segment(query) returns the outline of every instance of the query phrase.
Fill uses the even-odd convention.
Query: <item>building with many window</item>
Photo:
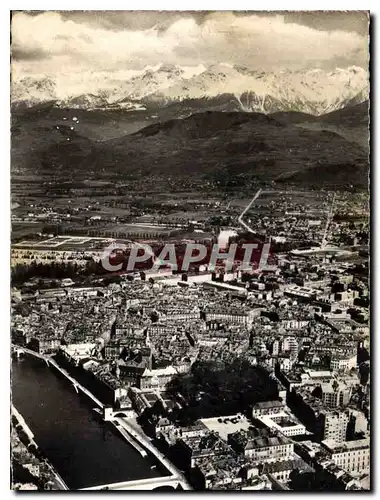
[[[280,412],[282,413],[264,415],[257,418],[268,427],[277,431],[288,437],[299,435],[303,435],[306,433],[306,429],[304,425],[299,422],[295,417],[288,414],[284,412]]]
[[[338,353],[333,356],[330,362],[330,369],[335,372],[348,371],[357,366],[357,355],[355,351],[354,353],[348,354],[343,353],[341,354]]]
[[[161,391],[165,390],[166,386],[174,377],[178,375],[178,370],[172,366],[169,366],[164,368],[151,370],[147,369],[142,373],[140,380],[140,389],[158,390]]]
[[[282,401],[276,400],[272,401],[259,402],[255,404],[252,409],[252,417],[259,417],[265,415],[270,415],[279,414],[284,411],[285,405]]]
[[[347,428],[350,417],[348,412],[332,411],[333,412],[324,411],[320,413],[323,418],[324,422],[323,439],[326,440],[333,440],[336,442],[343,442],[346,440]]]
[[[270,429],[254,429],[246,431],[239,431],[228,435],[228,443],[237,453],[243,453],[245,457],[261,463],[268,462],[274,462],[280,460],[287,460],[292,458],[294,453],[294,444],[283,435],[277,434]]]
[[[351,393],[351,387],[339,383],[335,381],[332,383],[325,383],[321,384],[322,396],[322,402],[327,406],[333,408],[342,407],[346,407],[350,401]]]
[[[348,472],[352,472],[361,473],[369,470],[370,464],[370,442],[369,438],[360,440],[341,442],[340,443],[329,439],[322,442],[324,448],[329,456],[334,462],[337,465]]]

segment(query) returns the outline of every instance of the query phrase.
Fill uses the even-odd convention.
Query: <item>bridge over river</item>
[[[186,483],[184,483],[176,476],[173,475],[171,476],[150,478],[146,479],[128,481],[109,484],[92,487],[84,488],[81,490],[152,490],[165,487],[170,487],[176,489],[180,486],[184,490],[189,489]]]
[[[80,486],[78,489],[145,489],[152,489],[169,486],[175,488],[180,485],[183,490],[190,490],[191,488],[182,472],[173,465],[163,453],[158,450],[147,436],[139,428],[134,426],[132,421],[118,415],[119,411],[112,413],[111,423],[117,422],[116,428],[119,432],[139,453],[139,461],[136,456],[132,459],[136,464],[140,462],[142,466],[141,458],[144,462],[149,452],[153,456],[160,462],[156,469],[150,468],[149,464],[149,460],[146,462],[148,479],[133,479],[121,482],[105,484],[99,486],[82,488],[85,484]],[[117,460],[111,450],[107,448],[110,443],[110,438],[105,441],[99,442],[99,430],[104,428],[102,425],[93,421],[93,419],[84,418],[83,427],[83,432],[77,432],[77,428],[82,422],[76,422],[73,417],[67,422],[67,426],[72,426],[75,433],[88,435],[90,431],[94,433],[94,442],[83,443],[83,447],[79,446],[79,442],[75,440],[69,443],[62,443],[61,437],[61,433],[58,433],[61,448],[69,444],[75,448],[71,452],[71,462],[73,458],[73,453],[78,451],[88,461],[92,463],[93,455],[87,455],[86,448],[99,447],[99,451],[104,446],[113,455],[109,457],[105,461]],[[94,401],[101,410],[105,406],[87,389],[76,380],[63,368],[57,364],[55,360],[50,357],[44,356],[24,347],[12,345],[12,350],[18,354],[24,353],[44,360],[48,366],[52,366],[66,377],[77,392],[82,392]],[[68,472],[77,474],[83,465],[83,460],[79,460],[79,453],[77,468],[71,467],[70,462],[64,461],[63,467],[62,464],[57,464],[58,469],[65,467],[69,468]],[[157,478],[151,475],[157,476],[164,473],[159,471],[161,463],[170,475]],[[87,412],[83,407],[74,408],[73,406],[73,411]],[[89,475],[93,476],[92,467],[85,465],[90,470]],[[52,439],[47,439],[47,445],[51,447]],[[82,482],[84,478],[78,477],[75,482]],[[38,439],[46,439],[45,432]],[[67,393],[66,400],[71,399],[70,393]],[[64,416],[66,411],[60,411],[59,415]],[[121,469],[123,461],[117,461]],[[55,412],[56,408],[51,407],[51,413]],[[66,401],[60,401],[60,405],[65,405]],[[26,404],[24,397],[19,400]],[[77,443],[81,450],[77,450]],[[118,450],[119,455],[124,452]],[[65,391],[63,386],[60,390]],[[24,413],[23,409],[20,410]]]
[[[52,366],[67,378],[72,384],[77,393],[80,390],[95,402],[100,408],[104,408],[104,404],[97,398],[87,389],[82,385],[63,368],[52,358],[38,353],[30,349],[24,347],[20,347],[12,344],[12,351],[17,354],[18,357],[21,354],[29,354],[37,358],[44,360],[47,364]]]

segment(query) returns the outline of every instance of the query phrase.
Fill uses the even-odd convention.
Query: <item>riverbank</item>
[[[34,435],[22,416],[12,404],[11,435],[12,471],[11,488],[17,490],[23,489],[26,484],[30,490],[35,489],[44,491],[47,490],[68,490],[67,485],[46,457],[42,457],[42,454],[34,439]],[[31,483],[21,481],[17,481],[18,477],[15,477],[15,469],[18,465],[22,470],[20,477],[24,471],[24,476],[28,478],[28,472],[32,479]],[[36,488],[32,488],[33,484]]]
[[[155,456],[164,467],[173,474],[180,474],[164,455],[157,450],[151,443],[149,439],[143,432],[133,428],[133,426],[129,426],[127,419],[121,418],[116,418],[109,421],[125,440],[144,458],[148,456],[148,454],[145,448],[154,456]],[[81,384],[64,368],[58,364],[55,360],[50,357],[43,357],[47,362],[49,367],[52,367],[65,377],[73,386],[77,392],[80,391],[97,404],[102,409],[104,408],[104,404],[90,391]],[[42,356],[28,349],[24,349],[24,354],[33,356],[35,354],[40,360]],[[148,442],[148,447],[146,446],[145,442]],[[104,419],[102,416],[102,420],[104,423]],[[100,412],[96,411],[101,415]],[[170,464],[168,468],[168,463]]]
[[[142,457],[147,457],[148,455],[147,451],[141,446],[129,435],[128,431],[119,425],[117,425],[113,422],[112,422],[115,426],[115,427],[120,433],[126,441],[138,451]]]
[[[177,478],[181,481],[181,485],[184,490],[192,490],[192,489],[185,476],[178,468],[174,466],[164,454],[158,450],[147,436],[142,432],[141,428],[134,423],[125,418],[121,417],[117,417],[116,421],[117,420],[133,438],[153,454],[155,455],[157,459],[161,462],[172,475],[172,476]]]
[[[149,452],[146,458],[126,441],[112,421],[104,422],[103,418],[94,411],[92,402],[80,389],[77,393],[74,386],[59,372],[37,357],[26,355],[19,360],[12,360],[12,398],[14,403],[25,418],[35,434],[35,440],[63,478],[69,490],[93,487],[99,484],[108,484],[164,476],[168,474],[167,468]]]
[[[47,361],[48,366],[54,367],[57,371],[61,374],[72,384],[77,393],[80,389],[80,391],[97,404],[98,407],[102,409],[104,408],[104,404],[89,390],[77,381],[73,376],[69,374],[67,370],[58,364],[53,358],[49,357],[45,357],[45,361]],[[148,455],[147,451],[142,447],[139,444],[136,440],[134,440],[126,430],[121,428],[116,424],[114,420],[109,421],[122,436],[135,450],[139,452],[142,457],[147,457]],[[24,354],[34,355],[33,351],[28,349],[24,349]],[[102,415],[102,411],[97,408],[97,412],[101,417],[103,422],[105,421]],[[35,357],[41,358],[41,354]]]

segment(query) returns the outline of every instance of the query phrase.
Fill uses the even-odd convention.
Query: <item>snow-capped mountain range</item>
[[[171,65],[161,65],[140,71],[122,71],[112,75],[93,73],[89,75],[64,75],[54,78],[46,76],[40,77],[14,77],[12,84],[12,101],[14,105],[26,107],[49,101],[56,101],[56,106],[86,109],[118,109],[133,110],[160,107],[190,99],[214,99],[227,94],[234,98],[239,109],[250,112],[300,111],[316,115],[327,113],[351,104],[356,104],[368,99],[368,73],[364,68],[354,66],[343,69],[338,68],[333,71],[321,69],[267,72],[226,64],[220,64],[207,67],[201,66],[187,68]],[[86,92],[90,87],[92,92]]]

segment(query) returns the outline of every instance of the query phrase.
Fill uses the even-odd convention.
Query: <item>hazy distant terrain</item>
[[[199,107],[199,103],[185,101],[182,106],[174,105],[152,120],[145,112],[71,110],[58,108],[52,103],[13,113],[12,128],[12,172],[27,175],[43,175],[45,179],[51,177],[51,182],[63,176],[74,181],[108,174],[114,179],[122,180],[125,175],[131,175],[135,178],[159,175],[181,177],[199,176],[219,185],[239,185],[252,179],[306,184],[310,182],[319,186],[344,185],[367,186],[368,157],[366,147],[368,132],[368,101],[317,117],[299,112],[279,112],[267,115],[261,113],[229,111],[232,102],[227,99],[223,105],[215,106],[218,110],[190,113]],[[176,118],[180,114],[188,117],[182,119]]]

